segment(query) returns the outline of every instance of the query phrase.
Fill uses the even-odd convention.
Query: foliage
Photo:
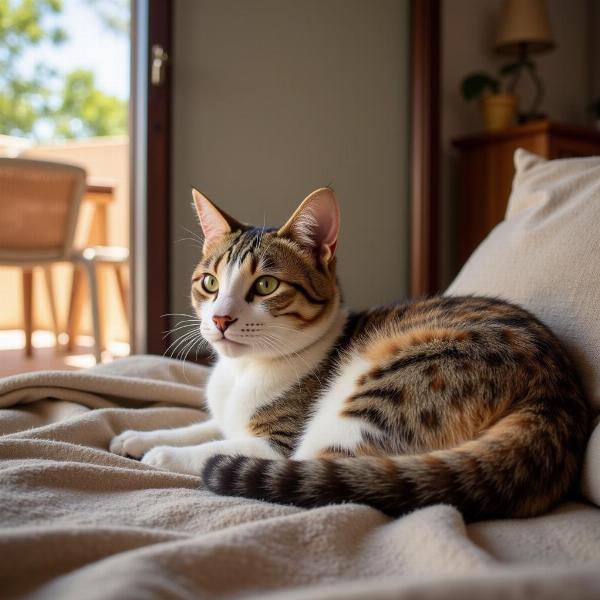
[[[62,5],[60,0],[24,0],[17,4],[8,0],[0,0],[0,133],[25,135],[31,131],[35,121],[46,113],[50,92],[45,83],[54,73],[49,69],[40,64],[34,66],[33,71],[27,75],[22,75],[20,66],[24,53],[29,47],[38,46],[46,42],[58,45],[65,41],[67,35],[62,28],[44,28],[40,25],[46,16],[60,13]]]
[[[106,28],[116,34],[128,34],[130,23],[130,0],[99,0],[87,0],[87,4],[96,11],[98,17]]]
[[[106,94],[96,88],[93,73],[80,69],[61,76],[53,69],[39,62],[31,66],[27,60],[26,54],[28,50],[46,45],[59,46],[65,43],[67,35],[63,28],[49,24],[56,21],[63,11],[63,0],[0,0],[0,133],[25,137],[36,137],[35,125],[41,121],[45,123],[47,131],[54,137],[68,138],[120,134],[127,131],[127,102]],[[104,0],[100,3],[95,2],[93,6],[102,6],[102,12],[97,11],[103,23],[114,32],[127,31],[129,2],[125,0]]]
[[[500,81],[487,73],[479,72],[468,76],[461,82],[461,91],[464,98],[468,101],[480,97],[488,90],[495,94],[499,93],[500,87]]]
[[[494,94],[500,93],[501,87],[501,82],[503,78],[512,77],[512,83],[507,87],[510,94],[523,69],[528,69],[535,72],[535,64],[529,59],[512,62],[505,65],[500,68],[496,77],[484,72],[477,72],[467,76],[461,81],[461,92],[465,100],[469,101],[480,97],[488,91]]]
[[[62,92],[62,102],[55,113],[56,133],[58,137],[70,138],[104,136],[127,131],[127,102],[104,93],[95,87],[94,74],[88,70],[75,70],[67,76]]]

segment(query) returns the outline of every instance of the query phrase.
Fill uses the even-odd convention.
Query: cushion
[[[446,292],[451,295],[476,294],[495,296],[517,303],[532,312],[554,332],[564,344],[578,368],[594,414],[600,414],[600,157],[547,160],[520,149],[515,154],[516,172],[505,218],[477,248]],[[586,496],[600,505],[600,431],[595,431],[587,450],[582,487]]]

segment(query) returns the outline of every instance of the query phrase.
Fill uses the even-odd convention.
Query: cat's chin
[[[252,347],[246,344],[239,343],[223,337],[222,339],[212,342],[213,347],[219,355],[228,357],[229,358],[235,358],[252,352]]]

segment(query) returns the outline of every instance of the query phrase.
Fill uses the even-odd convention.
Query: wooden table
[[[111,183],[92,180],[88,182],[86,192],[82,200],[84,202],[93,203],[93,213],[86,241],[86,246],[108,246],[108,207],[115,199],[115,185]],[[71,292],[66,331],[68,335],[67,349],[73,352],[76,338],[78,333],[85,296],[84,291],[86,289],[85,274],[81,268],[75,266],[73,270]],[[127,310],[127,292],[125,280],[119,265],[110,265],[114,270],[119,291],[128,323]],[[105,345],[102,327],[100,327],[101,334],[100,347],[104,349]]]

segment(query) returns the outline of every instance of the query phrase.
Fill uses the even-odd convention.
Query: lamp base
[[[529,56],[529,44],[525,42],[518,43],[518,61],[503,68],[508,73],[514,73],[512,80],[507,88],[510,93],[514,93],[521,77],[524,73],[529,75],[534,88],[534,96],[527,112],[518,112],[518,122],[521,124],[547,118],[544,114],[539,112],[544,93],[544,88],[534,63]]]
[[[546,120],[548,119],[548,114],[538,112],[534,113],[530,112],[525,113],[519,112],[518,115],[518,123],[523,124],[528,123],[533,121]]]

